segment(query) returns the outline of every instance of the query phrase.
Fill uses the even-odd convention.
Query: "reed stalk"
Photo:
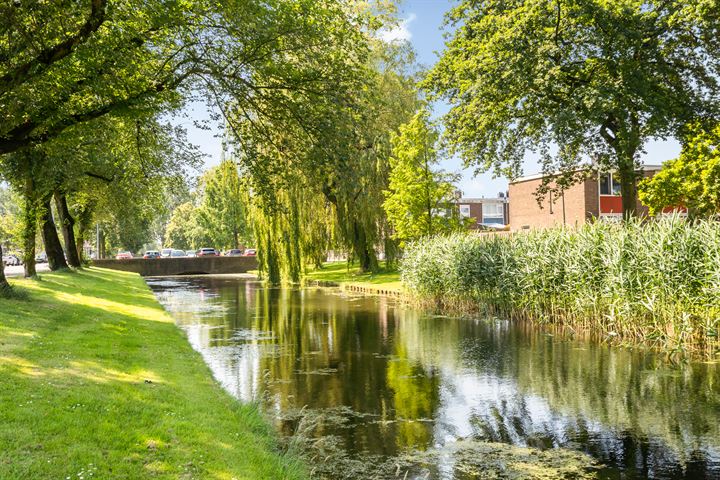
[[[526,318],[534,322],[567,326],[573,329],[590,329],[596,335],[609,340],[645,344],[674,352],[699,352],[711,356],[720,353],[718,334],[720,327],[720,223],[709,221],[690,222],[680,217],[668,217],[650,221],[633,220],[619,224],[596,222],[574,228],[562,227],[505,235],[481,236],[465,233],[427,238],[409,245],[401,265],[401,277],[408,290],[419,299],[454,308],[501,311],[512,318]]]

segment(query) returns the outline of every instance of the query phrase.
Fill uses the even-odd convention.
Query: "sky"
[[[400,6],[398,15],[401,20],[398,27],[383,34],[386,40],[407,40],[412,44],[417,54],[418,62],[422,65],[428,67],[434,64],[444,48],[443,23],[444,14],[455,2],[451,0],[404,0]],[[209,116],[206,105],[194,103],[185,108],[186,117],[175,121],[187,128],[189,140],[198,146],[206,155],[206,167],[219,164],[221,153],[221,142],[219,135],[222,130],[220,125],[213,125],[210,131],[199,129],[194,126],[194,121],[209,121]],[[444,169],[462,175],[458,187],[466,197],[496,197],[498,193],[507,190],[508,181],[504,178],[493,178],[491,172],[475,176],[472,169],[463,168],[462,162],[455,158],[447,158],[440,163]],[[643,163],[657,165],[678,155],[680,151],[680,145],[673,140],[650,142],[646,147],[647,152],[642,158]],[[529,154],[524,161],[523,175],[539,173],[540,168],[536,158]],[[434,114],[439,117],[447,111],[449,107],[443,103],[434,104]]]

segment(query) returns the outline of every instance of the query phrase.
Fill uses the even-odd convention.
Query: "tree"
[[[179,249],[188,250],[196,250],[212,243],[208,234],[198,221],[198,210],[192,202],[186,202],[175,208],[169,221],[165,232],[166,246]]]
[[[197,211],[197,221],[203,228],[214,245],[223,249],[233,248],[238,249],[242,244],[250,241],[251,233],[246,220],[246,212],[243,203],[243,191],[237,165],[229,160],[223,160],[218,166],[211,169],[203,175],[201,182],[202,200]]]
[[[433,93],[431,98],[445,98],[452,106],[445,118],[447,140],[453,152],[459,153],[468,165],[511,177],[518,176],[525,153],[533,150],[541,155],[544,173],[574,172],[584,159],[592,159],[600,169],[615,171],[620,181],[625,215],[632,215],[636,210],[639,155],[648,139],[682,135],[686,123],[697,118],[711,118],[718,115],[720,43],[718,5],[715,0],[464,0],[447,14],[447,22],[456,27],[439,62],[431,69],[421,86]]]
[[[19,231],[20,215],[20,206],[15,194],[11,190],[0,185],[0,258],[3,254],[3,248],[7,248],[16,244]],[[11,292],[11,288],[4,274],[4,265],[0,264],[0,297],[8,296]]]
[[[21,201],[16,192],[6,186],[0,185],[0,244],[3,248],[11,250],[19,246],[20,217],[21,213]]]
[[[384,246],[387,260],[392,261],[395,246],[382,205],[390,170],[390,135],[411,118],[419,105],[412,68],[414,57],[406,45],[388,45],[368,37],[358,39],[353,51],[365,61],[361,74],[338,87],[345,90],[338,96],[297,100],[297,117],[305,119],[300,124],[293,117],[281,116],[267,124],[245,121],[243,116],[232,118],[229,125],[236,155],[251,188],[251,203],[258,207],[253,218],[258,241],[265,240],[269,245],[259,244],[261,266],[279,265],[278,270],[292,278],[299,276],[299,266],[316,262],[318,248],[326,248],[331,243],[349,252],[363,271],[375,271],[379,268],[376,249]],[[297,233],[297,224],[304,226],[314,225],[312,238],[317,242],[315,249],[307,247],[307,236]],[[302,216],[310,210],[316,217],[306,224]]]
[[[180,106],[184,99],[201,96],[220,107],[226,118],[230,110],[253,112],[246,120],[257,123],[272,122],[278,114],[291,117],[301,126],[304,122],[298,106],[301,100],[338,98],[338,87],[357,74],[359,62],[354,54],[357,37],[363,35],[355,21],[357,2],[328,0],[257,0],[144,2],[137,0],[81,0],[74,2],[52,2],[39,8],[31,2],[4,2],[0,7],[0,27],[4,35],[0,47],[0,165],[5,179],[21,186],[26,193],[39,194],[35,189],[39,179],[32,168],[13,169],[24,164],[7,160],[10,154],[44,148],[74,130],[110,116],[128,121],[165,112]],[[112,183],[115,177],[90,170],[70,170],[54,156],[40,166],[52,172],[69,172]],[[27,201],[27,239],[33,231],[31,218],[37,218],[36,201]],[[83,206],[101,208],[91,200]],[[68,150],[73,152],[84,143],[77,143]],[[136,145],[131,136],[126,146]],[[55,185],[63,192],[64,184]]]
[[[200,6],[201,2],[166,2],[160,9],[147,3],[130,0],[89,0],[80,2],[54,3],[37,8],[28,2],[4,2],[0,9],[0,27],[6,34],[4,42],[0,43],[0,56],[3,60],[0,72],[0,115],[4,119],[0,128],[0,155],[53,139],[68,127],[100,117],[110,112],[154,103],[158,104],[178,100],[174,90],[193,72],[192,49],[192,20],[205,11]]]
[[[393,148],[390,160],[391,170],[389,180],[389,188],[385,193],[385,201],[383,205],[394,231],[394,237],[404,243],[425,236],[446,233],[458,229],[462,226],[453,197],[455,189],[451,182],[455,177],[437,169],[438,157],[436,146],[439,134],[430,123],[429,114],[426,109],[421,109],[408,124],[401,126],[399,134],[393,135],[392,142]]]
[[[720,124],[708,131],[696,126],[692,128],[690,137],[685,144],[679,157],[664,163],[661,171],[640,183],[639,188],[640,200],[650,209],[650,214],[654,215],[669,207],[686,207],[690,218],[715,216],[720,212]]]

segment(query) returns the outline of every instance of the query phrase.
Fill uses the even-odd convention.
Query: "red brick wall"
[[[598,191],[597,180],[588,180],[574,185],[564,191],[564,203],[562,196],[546,196],[539,206],[534,194],[543,180],[536,179],[509,184],[509,195],[511,207],[509,216],[511,230],[519,230],[525,228],[544,228],[562,224],[573,225],[581,224],[596,215],[598,210]]]
[[[562,198],[552,197],[552,208],[550,208],[551,199],[547,196],[542,203],[542,208],[538,205],[534,193],[541,184],[542,179],[534,179],[510,184],[509,188],[511,208],[509,218],[511,230],[519,230],[526,226],[530,228],[542,228],[563,224]],[[581,183],[572,186],[564,192],[565,214],[565,225],[577,225],[600,215],[599,188],[597,177],[593,176]],[[638,201],[637,206],[638,215],[648,215],[648,209]],[[644,171],[644,178],[651,177],[657,172],[653,171]]]

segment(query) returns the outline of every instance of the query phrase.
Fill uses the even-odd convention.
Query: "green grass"
[[[374,287],[380,289],[398,291],[402,290],[399,272],[385,269],[383,264],[381,264],[381,270],[376,273],[362,273],[357,266],[348,266],[347,262],[330,262],[324,264],[322,268],[313,270],[307,273],[304,277],[305,280],[336,283],[341,286],[346,285],[365,286],[371,289]]]
[[[255,405],[240,404],[219,386],[204,363],[140,278],[133,274],[91,268],[75,273],[43,274],[41,281],[16,280],[12,283],[28,292],[28,300],[0,300],[0,478],[88,479],[93,478],[133,479],[146,478],[259,479],[304,478],[303,467],[289,456],[278,452],[275,436]]]

